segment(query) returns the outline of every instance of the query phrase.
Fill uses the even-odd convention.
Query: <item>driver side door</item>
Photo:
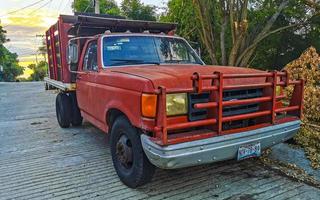
[[[97,74],[98,73],[97,54],[97,40],[93,40],[88,42],[84,56],[81,68],[80,73],[77,74],[77,98],[79,106],[82,112],[84,112],[92,117],[93,117],[94,110],[94,104],[93,100],[94,94],[95,88],[94,90],[95,84],[91,82],[93,81],[91,77]]]

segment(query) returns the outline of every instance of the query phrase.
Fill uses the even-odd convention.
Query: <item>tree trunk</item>
[[[200,32],[202,41],[204,45],[205,45],[210,56],[211,62],[213,64],[218,64],[217,58],[216,57],[215,46],[215,42],[214,37],[212,24],[210,18],[210,2],[209,2],[202,0],[195,0],[193,1],[197,9],[197,14],[201,24],[201,29],[202,31]]]
[[[246,66],[255,50],[258,43],[268,35],[269,35],[270,31],[271,28],[278,17],[284,8],[288,5],[289,1],[287,0],[283,2],[282,2],[278,8],[277,12],[273,14],[273,15],[267,22],[263,29],[258,33],[256,37],[254,37],[253,41],[247,41],[247,44],[243,46],[247,46],[239,55],[235,56],[236,58],[236,60],[231,60],[235,62],[231,64],[233,64],[237,66]]]
[[[228,65],[232,66],[236,66],[236,62],[238,55],[240,52],[240,48],[242,47],[246,37],[248,29],[247,13],[248,9],[247,8],[248,4],[248,0],[242,0],[244,1],[239,0],[235,5],[233,0],[230,3],[229,9],[230,15],[230,23],[234,23],[231,25],[232,29],[232,38],[233,42],[228,61]]]
[[[227,65],[226,49],[225,46],[225,34],[227,26],[227,22],[228,8],[227,2],[224,0],[220,0],[221,12],[222,15],[221,20],[221,26],[220,39],[221,57],[221,64],[223,65]]]

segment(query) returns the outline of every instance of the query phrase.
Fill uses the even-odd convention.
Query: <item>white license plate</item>
[[[239,147],[238,152],[237,160],[242,160],[247,158],[256,157],[260,156],[261,154],[261,147],[260,143],[255,143],[257,144],[250,144],[242,146]]]

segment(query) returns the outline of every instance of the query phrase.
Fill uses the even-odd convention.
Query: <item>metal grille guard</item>
[[[196,140],[224,134],[222,127],[222,123],[232,121],[265,116],[270,118],[268,121],[269,125],[276,124],[276,114],[286,112],[288,114],[296,116],[300,118],[301,116],[303,104],[303,94],[304,80],[290,80],[286,71],[272,71],[274,72],[269,72],[250,74],[225,74],[218,72],[216,72],[211,75],[202,75],[198,73],[194,73],[191,77],[193,84],[193,88],[181,89],[167,89],[161,86],[154,92],[158,95],[158,103],[156,119],[156,125],[154,129],[155,135],[154,142],[160,145],[167,145]],[[181,93],[183,92],[189,93],[192,92],[197,93],[210,92],[211,98],[213,101],[206,103],[198,103],[194,105],[194,108],[200,109],[205,108],[212,108],[214,112],[214,117],[203,120],[173,124],[167,125],[166,102],[166,94],[173,93]],[[264,96],[256,98],[228,101],[223,101],[223,90],[242,89],[247,89],[249,88],[264,88]],[[260,110],[257,112],[224,117],[222,115],[223,107],[228,106],[241,105],[259,102],[257,103],[268,102],[269,104],[264,110]],[[178,130],[195,127],[207,126],[209,125],[213,127],[213,131],[203,134],[196,134],[183,137],[168,138],[168,132]],[[276,108],[276,102],[287,97],[284,95],[276,96],[276,86],[286,87],[293,84],[294,88],[289,106],[286,107]],[[223,85],[224,80],[238,78],[257,78],[265,77],[267,82],[263,83],[244,85]],[[203,81],[207,80],[211,82],[210,86],[204,86]]]

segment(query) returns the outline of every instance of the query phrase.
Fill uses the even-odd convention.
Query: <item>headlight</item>
[[[167,116],[169,116],[187,114],[188,110],[187,98],[187,94],[185,93],[178,93],[174,94],[167,94],[166,97],[166,108]]]

